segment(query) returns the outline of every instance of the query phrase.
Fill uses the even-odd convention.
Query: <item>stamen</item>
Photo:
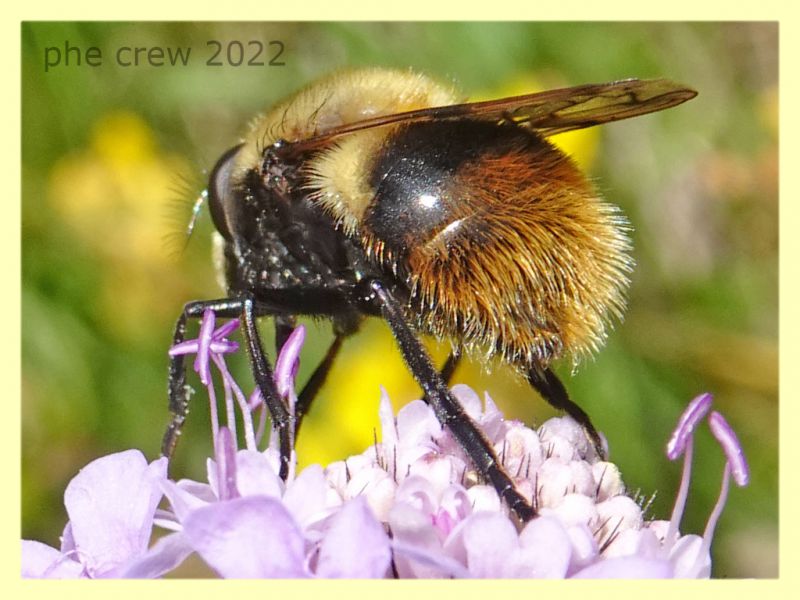
[[[239,497],[239,493],[236,484],[236,449],[233,436],[231,430],[224,426],[219,429],[218,443],[215,447],[215,456],[217,471],[217,479],[219,500],[227,500]]]
[[[680,524],[686,503],[691,476],[693,453],[693,438],[690,430],[688,439],[683,443],[684,462],[682,475],[678,493],[676,499],[664,543],[667,548],[671,547],[677,539]]]
[[[238,404],[242,416],[246,446],[248,450],[257,450],[256,438],[252,418],[252,411],[244,394],[228,370],[225,361],[219,356],[213,356],[215,364],[222,374],[224,383],[226,387],[226,404],[228,404],[230,392],[232,392]]]
[[[217,340],[212,335],[212,340],[209,348],[211,354],[225,354],[238,352],[239,344],[236,342],[224,339]],[[199,350],[198,339],[181,342],[170,348],[168,354],[172,357],[180,355],[197,354]]]
[[[259,420],[258,429],[255,437],[257,446],[261,443],[263,437],[266,430],[267,410],[266,406],[263,402],[260,406]]]
[[[211,381],[211,376],[209,364],[209,354],[215,322],[215,313],[208,308],[204,313],[200,328],[200,332],[198,338],[198,349],[194,364],[194,370],[198,373],[201,383],[207,387]]]
[[[726,463],[723,476],[720,494],[709,518],[703,534],[703,541],[701,547],[702,553],[708,553],[717,523],[721,515],[726,503],[729,487],[729,483],[731,471],[730,463]]]
[[[302,324],[294,329],[287,339],[277,357],[274,374],[275,383],[279,393],[283,397],[288,396],[293,388],[296,375],[299,368],[299,355],[305,339],[305,327]]]
[[[233,399],[232,389],[230,384],[229,377],[225,376],[227,371],[225,367],[225,363],[216,356],[212,356],[215,364],[222,374],[223,383],[225,395],[224,394],[224,399],[226,414],[226,423],[234,439],[238,438],[237,430],[235,410]]]
[[[256,445],[260,444],[266,429],[266,406],[261,395],[260,388],[256,387],[248,401],[248,406],[251,413],[260,408],[258,429],[255,436]]]
[[[709,411],[713,397],[708,393],[704,393],[694,398],[680,416],[678,423],[667,445],[667,457],[671,460],[677,459],[683,452],[687,444],[687,440],[691,437],[696,426]]]
[[[212,446],[217,449],[219,430],[220,427],[219,422],[219,417],[216,396],[216,392],[213,383],[206,386],[208,392],[209,402],[209,412],[212,429]]]
[[[741,445],[734,431],[720,413],[713,411],[709,417],[709,426],[714,436],[718,441],[726,455],[734,481],[741,487],[746,486],[749,482],[749,468]]]
[[[213,336],[215,340],[221,340],[230,334],[238,328],[240,324],[240,319],[233,319],[228,321],[218,328],[214,332]]]
[[[256,387],[250,397],[248,401],[249,406],[251,411],[254,410],[263,404],[263,398],[260,391],[260,388]]]

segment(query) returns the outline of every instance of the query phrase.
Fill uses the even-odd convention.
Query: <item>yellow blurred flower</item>
[[[174,198],[176,173],[187,172],[188,166],[182,157],[159,153],[152,132],[138,115],[126,112],[107,114],[99,119],[91,132],[88,147],[63,158],[54,165],[49,184],[49,199],[54,208],[88,245],[110,257],[128,262],[161,263],[165,259],[164,239],[170,232],[170,226],[164,216],[165,208]]]
[[[380,398],[381,386],[387,390],[396,410],[409,401],[421,397],[421,390],[405,365],[387,326],[379,320],[372,319],[365,322],[358,334],[346,343],[327,380],[320,399],[304,422],[303,429],[297,441],[298,459],[301,466],[323,461],[329,462],[360,451],[373,442],[372,433],[378,426],[376,409]],[[427,344],[436,364],[443,363],[448,353],[444,345]]]
[[[171,260],[167,240],[177,227],[167,219],[168,207],[176,201],[175,185],[180,173],[187,173],[189,168],[186,160],[177,155],[163,153],[158,148],[153,133],[142,118],[131,112],[116,112],[100,116],[90,133],[87,146],[61,158],[52,169],[48,183],[48,200],[54,211],[73,231],[80,242],[92,251],[103,265],[103,285],[95,295],[111,331],[128,340],[136,339],[142,332],[141,322],[148,322],[159,307],[165,307],[164,292],[174,277],[175,263]]]

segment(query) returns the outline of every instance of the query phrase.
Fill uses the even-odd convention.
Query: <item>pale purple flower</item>
[[[173,347],[171,354],[197,354],[194,367],[208,391],[212,409],[213,459],[207,460],[207,482],[167,480],[162,469],[146,495],[120,475],[91,484],[109,488],[91,493],[151,498],[149,504],[139,500],[135,527],[121,527],[111,518],[104,521],[88,514],[85,523],[72,510],[61,551],[33,542],[23,542],[23,573],[30,576],[158,576],[176,567],[193,552],[221,577],[476,578],[633,578],[708,577],[711,571],[709,547],[727,496],[729,477],[744,486],[750,473],[734,431],[716,411],[707,418],[728,459],[719,498],[702,536],[680,534],[679,527],[688,494],[695,432],[706,418],[713,398],[701,394],[688,405],[668,443],[668,457],[685,459],[682,481],[670,521],[648,521],[640,504],[627,494],[618,466],[599,458],[581,427],[568,417],[550,419],[535,431],[518,421],[507,421],[487,393],[482,399],[466,385],[453,386],[452,393],[484,433],[518,489],[535,507],[538,517],[522,525],[476,471],[458,443],[423,400],[409,403],[395,415],[384,389],[379,402],[380,439],[362,453],[326,466],[312,465],[297,473],[294,455],[286,482],[278,477],[280,461],[274,429],[265,448],[261,449],[267,411],[258,389],[247,398],[226,368],[225,357],[239,346],[226,338],[239,326],[235,320],[216,327],[214,312],[205,312],[198,337]],[[297,398],[294,387],[305,330],[300,326],[289,336],[275,363],[275,387],[291,413]],[[210,365],[217,367],[224,389],[225,423],[220,422]],[[170,532],[147,548],[152,523]],[[238,409],[245,446],[240,449],[236,427]],[[168,504],[156,512],[155,505],[163,492]]]
[[[164,491],[171,509],[159,512],[159,524],[175,531],[171,537],[183,540],[177,547],[189,547],[222,577],[383,577],[387,572],[390,559],[389,538],[361,497],[345,503],[327,484],[321,467],[312,465],[296,475],[293,462],[286,483],[278,478],[279,458],[273,430],[270,443],[263,453],[247,442],[247,448],[238,450],[235,435],[228,426],[218,426],[215,442],[215,459],[208,461],[208,484],[190,481],[165,482]],[[276,362],[275,375],[276,386],[291,412],[297,399],[294,386],[305,329],[300,326],[289,336]],[[225,400],[229,413],[233,406],[232,398],[244,396],[224,365],[222,337],[232,330],[213,330],[207,313],[200,329],[212,342],[197,348],[208,353],[221,372],[227,392]],[[261,395],[256,390],[247,403],[237,405],[251,411],[264,407]],[[245,418],[245,440],[261,438],[252,429],[252,419]],[[209,361],[195,363],[198,370]]]
[[[216,460],[208,462],[209,484],[187,481],[165,482],[165,493],[172,508],[159,514],[161,524],[177,531],[172,536],[179,537],[222,577],[248,578],[287,577],[384,577],[390,562],[389,538],[362,497],[345,503],[335,494],[331,493],[320,467],[313,464],[284,483],[278,476],[278,457],[270,450],[264,453],[247,450],[236,451],[232,436],[223,426],[218,437],[219,445]]]
[[[682,488],[671,523],[645,520],[641,506],[627,495],[617,466],[599,460],[579,425],[567,417],[551,419],[535,432],[518,422],[504,420],[487,394],[482,410],[477,395],[463,386],[454,386],[453,391],[472,418],[485,427],[487,435],[521,491],[528,494],[541,515],[519,531],[492,487],[475,483],[479,479],[448,432],[440,426],[431,409],[420,401],[410,403],[394,419],[388,397],[383,392],[380,410],[383,441],[362,454],[329,466],[326,472],[332,485],[344,499],[363,495],[392,533],[395,570],[400,577],[707,577],[710,573],[709,547],[714,525],[726,497],[722,494],[703,536],[679,536],[678,530],[689,482],[693,432],[707,413],[710,395],[691,403],[673,436],[687,452]],[[739,471],[747,471],[738,443],[729,428],[717,427],[729,433],[725,439]]]

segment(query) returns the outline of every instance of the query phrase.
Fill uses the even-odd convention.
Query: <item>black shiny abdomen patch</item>
[[[387,143],[375,161],[370,180],[375,196],[364,216],[362,226],[398,255],[404,254],[404,249],[416,243],[422,243],[456,219],[458,205],[468,192],[459,181],[459,171],[465,167],[493,154],[506,152],[509,147],[523,146],[531,142],[531,135],[517,127],[490,122],[460,119],[460,120],[411,124],[387,138]]]

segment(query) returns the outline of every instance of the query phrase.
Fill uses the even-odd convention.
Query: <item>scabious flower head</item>
[[[707,394],[695,398],[683,414],[666,450],[670,459],[684,458],[683,479],[670,521],[647,520],[639,503],[628,495],[617,466],[599,458],[581,427],[568,417],[550,419],[536,430],[504,417],[487,393],[482,399],[468,387],[456,384],[451,391],[484,433],[519,491],[529,500],[539,516],[522,524],[471,464],[461,447],[424,401],[411,402],[395,415],[384,389],[379,404],[381,438],[362,453],[326,466],[312,465],[296,473],[294,458],[286,481],[278,477],[280,462],[274,430],[265,450],[258,449],[265,432],[266,408],[257,389],[247,398],[226,368],[224,357],[239,347],[227,338],[239,324],[233,320],[217,328],[212,311],[204,315],[199,338],[179,344],[170,351],[175,354],[197,354],[195,366],[212,402],[214,456],[207,461],[207,482],[167,480],[163,458],[150,465],[137,457],[142,483],[137,487],[124,474],[80,486],[90,468],[119,469],[120,454],[98,460],[76,476],[65,499],[70,517],[61,551],[33,542],[23,542],[23,574],[27,576],[155,577],[171,571],[193,552],[221,577],[474,578],[709,577],[711,564],[709,546],[727,495],[730,476],[739,485],[747,484],[748,467],[735,434],[719,413],[712,412],[707,421],[728,459],[722,480],[722,491],[703,535],[680,535],[679,526],[688,491],[695,429],[703,423],[713,399]],[[275,385],[291,413],[297,398],[293,385],[305,332],[301,326],[289,337],[276,362]],[[126,496],[137,508],[122,528],[115,510],[109,517],[76,512],[73,489],[80,489],[86,498],[108,499],[118,508]],[[226,422],[219,420],[210,365],[214,364],[222,377]],[[169,532],[148,548],[147,543],[153,523]],[[235,415],[241,413],[244,447],[239,449]],[[163,493],[166,503],[161,510],[155,508]]]

